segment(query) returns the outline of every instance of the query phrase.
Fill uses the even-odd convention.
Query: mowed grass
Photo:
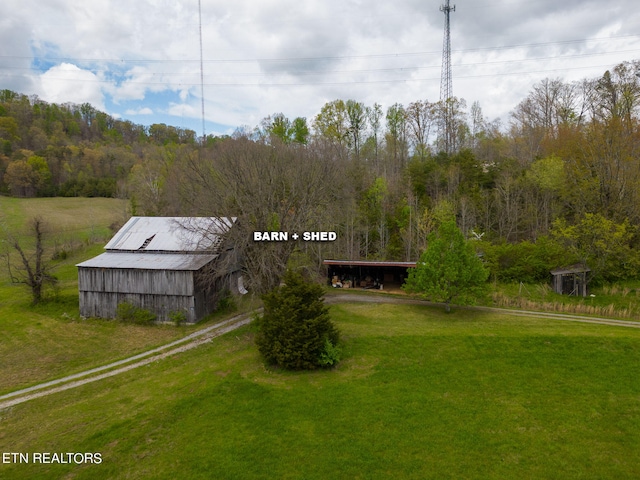
[[[104,252],[103,248],[112,234],[108,226],[115,222],[122,222],[126,201],[101,198],[67,198],[23,199],[0,197],[0,219],[11,231],[27,240],[25,234],[28,221],[36,215],[41,215],[48,223],[51,230],[47,260],[56,245],[68,250],[68,258],[55,262],[54,274],[59,278],[58,291],[54,294],[47,292],[47,301],[33,307],[27,286],[11,283],[4,264],[0,267],[0,394],[97,366],[138,353],[180,337],[193,330],[193,327],[156,326],[144,327],[103,320],[81,320],[79,314],[76,264]]]
[[[254,348],[252,325],[188,352],[113,378],[36,400],[0,412],[0,452],[101,452],[101,465],[66,465],[0,464],[1,478],[238,479],[324,479],[328,478],[405,479],[640,478],[640,331],[635,329],[518,317],[462,310],[447,315],[439,308],[420,306],[353,304],[332,305],[331,312],[343,335],[344,359],[335,370],[300,373],[266,369]]]

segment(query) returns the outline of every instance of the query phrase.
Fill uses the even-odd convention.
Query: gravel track
[[[475,306],[471,307],[459,306],[451,306],[454,308],[481,311],[518,316],[545,318],[576,322],[628,327],[631,328],[640,328],[640,322],[612,319],[600,317],[594,317],[559,313],[534,311]],[[347,303],[354,302],[421,305],[440,306],[444,308],[444,304],[441,304],[412,298],[394,297],[387,297],[384,295],[373,295],[369,296],[349,294],[338,294],[325,297],[328,303]]]

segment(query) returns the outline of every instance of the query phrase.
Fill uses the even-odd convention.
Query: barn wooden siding
[[[79,283],[82,289],[88,291],[97,291],[144,294],[189,296],[194,294],[194,280],[192,271],[160,270],[144,270],[79,267]]]
[[[195,289],[199,272],[195,271],[153,270],[135,270],[80,267],[78,272],[80,289],[79,296],[81,315],[88,317],[115,318],[118,304],[127,302],[156,314],[158,321],[170,321],[170,315],[174,312],[185,312],[188,322],[195,322],[213,311],[217,300],[216,296],[200,289]]]

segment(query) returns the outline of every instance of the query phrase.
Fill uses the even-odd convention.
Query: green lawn
[[[102,365],[137,354],[180,338],[212,322],[231,316],[234,312],[220,312],[196,325],[183,325],[179,327],[170,324],[143,326],[102,319],[82,319],[79,314],[76,264],[102,252],[102,244],[81,249],[59,264],[55,271],[60,281],[59,290],[55,296],[36,306],[31,305],[29,294],[25,286],[12,284],[6,281],[0,283],[0,328],[3,334],[0,343],[0,395],[29,386]],[[252,307],[248,301],[241,304],[241,309]]]
[[[94,198],[50,198],[20,199],[0,197],[0,220],[13,232],[22,235],[29,219],[38,214],[42,215],[50,225],[52,231],[49,244],[49,259],[55,243],[69,252],[67,258],[57,262],[53,273],[59,278],[59,287],[55,296],[48,292],[48,301],[35,307],[31,305],[28,289],[25,285],[11,283],[3,260],[0,266],[0,342],[0,394],[87,369],[135,354],[178,338],[193,330],[194,327],[157,326],[150,328],[100,320],[80,320],[79,313],[76,264],[101,253],[112,233],[108,226],[122,218],[126,202],[116,199]]]
[[[640,330],[458,310],[447,316],[439,307],[345,304],[330,307],[343,336],[344,360],[336,370],[294,374],[265,368],[254,348],[251,325],[193,350],[122,375],[22,404],[0,413],[0,452],[100,452],[103,460],[100,465],[0,465],[0,478],[238,479],[415,478],[537,479],[542,478],[640,478]]]

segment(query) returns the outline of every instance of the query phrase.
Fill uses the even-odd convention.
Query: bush
[[[335,365],[340,361],[341,357],[341,349],[337,346],[332,343],[327,337],[325,341],[324,351],[321,353],[320,360],[320,365],[324,367],[331,367]]]
[[[220,298],[218,302],[217,308],[218,312],[232,312],[237,309],[237,305],[235,299],[233,295],[229,289],[225,289]]]
[[[119,303],[116,310],[116,319],[128,323],[132,323],[142,325],[149,325],[156,321],[156,315],[147,310],[135,306],[127,302]]]
[[[289,271],[285,275],[283,284],[262,297],[264,304],[264,312],[258,323],[258,331],[256,343],[260,352],[268,363],[288,369],[298,370],[334,366],[339,360],[339,351],[338,347],[339,333],[330,318],[328,308],[323,302],[324,290],[320,285],[305,282],[302,276]]]
[[[518,243],[507,243],[493,244],[486,242],[477,242],[477,250],[482,251],[485,264],[490,270],[492,279],[504,282],[517,282],[532,283],[550,281],[550,270],[577,262],[577,259],[572,258],[561,245],[545,236],[540,236],[535,243],[525,241]]]
[[[186,312],[182,311],[174,311],[169,314],[169,319],[177,326],[179,326],[186,322],[187,318]]]

